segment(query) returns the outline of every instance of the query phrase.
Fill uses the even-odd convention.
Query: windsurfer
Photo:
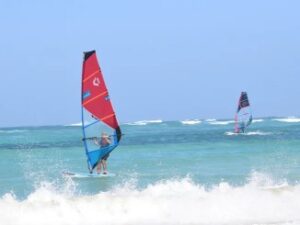
[[[94,140],[94,143],[102,148],[108,147],[111,143],[110,137],[104,132],[102,132],[101,136],[100,141],[97,139]],[[107,153],[107,154],[103,156],[101,160],[98,162],[97,167],[97,172],[98,174],[101,173],[101,165],[103,168],[103,174],[107,174],[107,160],[109,156],[109,153]]]
[[[247,93],[242,91],[238,102],[238,106],[235,117],[235,133],[245,133],[246,128],[251,124],[252,120],[252,114],[250,109],[250,105]]]
[[[112,152],[119,144],[122,134],[115,114],[113,108],[111,100],[109,98],[109,94],[97,58],[95,49],[91,51],[84,52],[84,56],[82,68],[81,95],[82,120],[83,142],[84,149],[87,157],[87,161],[89,172],[93,174],[93,170],[99,173],[106,173],[106,161],[109,156],[108,153]],[[106,135],[108,134],[98,133],[102,130],[103,132],[105,128],[110,134],[115,133],[111,136]]]

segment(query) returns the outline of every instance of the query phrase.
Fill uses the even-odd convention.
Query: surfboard
[[[103,178],[114,177],[117,175],[113,173],[102,174],[104,173],[96,174],[98,173],[83,173],[67,172],[63,172],[63,176],[67,177],[76,178]]]

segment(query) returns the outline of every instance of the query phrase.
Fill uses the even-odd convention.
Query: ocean
[[[213,119],[174,121],[150,120],[121,124],[124,135],[120,144],[112,153],[108,161],[108,169],[115,177],[91,178],[72,178],[64,176],[62,172],[88,173],[86,157],[83,149],[81,127],[76,125],[31,127],[0,128],[0,225],[97,225],[124,224],[128,225],[159,224],[201,224],[205,225],[212,224],[229,225],[300,224],[300,118],[292,117],[288,118],[256,118],[245,134],[233,134],[234,121]]]

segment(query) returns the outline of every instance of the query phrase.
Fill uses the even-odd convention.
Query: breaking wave
[[[262,224],[300,224],[300,185],[290,185],[284,181],[276,183],[268,176],[254,172],[246,184],[241,186],[233,186],[226,182],[222,182],[208,189],[188,178],[176,180],[172,179],[155,183],[139,190],[133,183],[127,183],[112,190],[88,196],[72,194],[72,191],[59,191],[50,185],[45,185],[38,188],[23,200],[19,200],[11,193],[7,193],[0,198],[0,224],[11,225],[85,225],[116,224],[145,225],[152,224],[156,225],[165,224],[217,224],[221,225]]]
[[[14,130],[10,129],[8,130],[0,130],[0,133],[12,134],[13,133],[23,133],[28,131],[29,130],[21,129],[12,129]]]
[[[77,122],[79,123],[75,123],[66,125],[63,126],[77,127],[81,127],[82,126],[82,122]]]
[[[253,119],[252,122],[253,123],[263,122],[265,120],[261,119]]]
[[[214,125],[226,125],[231,124],[235,122],[234,120],[225,120],[221,121],[223,120],[217,121],[219,120],[214,120],[212,121],[208,121],[209,124]]]
[[[229,132],[225,132],[225,135],[231,136],[234,135],[242,135],[249,136],[258,135],[263,136],[268,135],[272,135],[272,133],[270,132],[254,131],[248,131],[250,132],[241,133]]]
[[[217,120],[215,119],[206,119],[205,121],[208,122],[212,122]]]
[[[197,119],[194,119],[190,120],[184,120],[180,122],[184,125],[192,125],[199,124],[203,121],[201,121]]]
[[[125,123],[125,124],[130,125],[138,125],[136,126],[151,124],[155,124],[162,123],[163,121],[159,119],[157,120],[143,120],[129,123]]]
[[[277,118],[272,120],[275,121],[282,122],[291,123],[299,123],[300,122],[300,118],[294,117],[289,117],[285,118]]]

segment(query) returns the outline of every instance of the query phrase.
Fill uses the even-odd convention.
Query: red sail
[[[92,114],[92,116],[103,122],[114,129],[116,129],[119,127],[112,105],[110,100],[108,91],[105,84],[101,70],[99,66],[95,51],[91,51],[89,52],[85,52],[84,55],[82,78],[82,105],[86,110]]]

